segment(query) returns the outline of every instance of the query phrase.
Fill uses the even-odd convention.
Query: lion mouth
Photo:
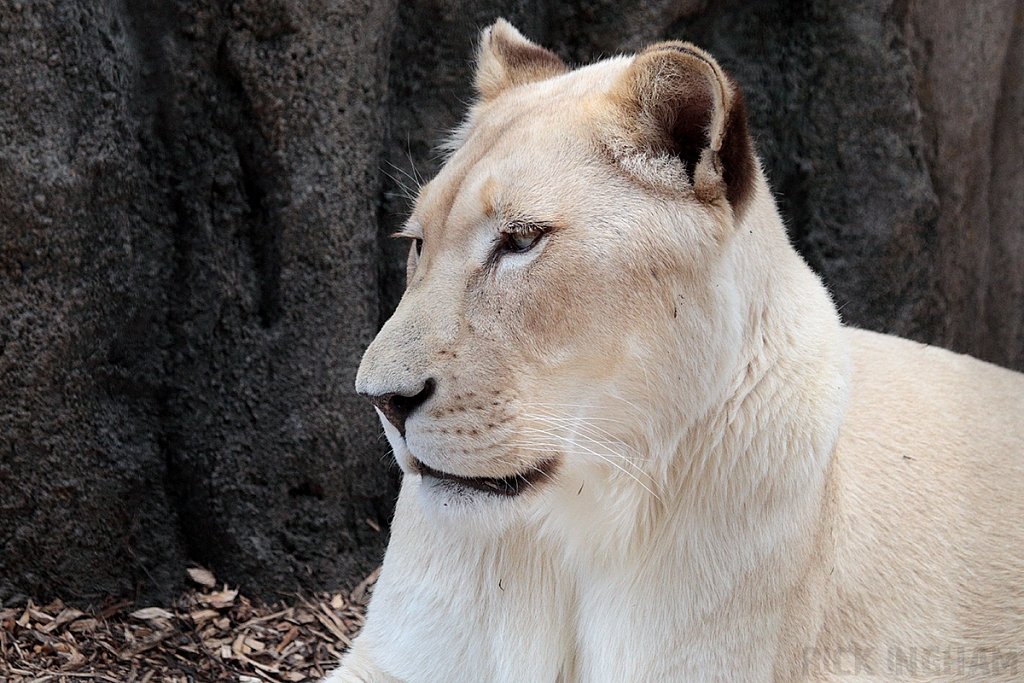
[[[442,485],[464,489],[470,489],[492,495],[508,497],[515,497],[532,488],[544,479],[551,479],[555,466],[555,460],[547,460],[526,471],[505,477],[468,477],[449,473],[434,469],[417,459],[413,457],[415,468],[422,477],[432,479]]]

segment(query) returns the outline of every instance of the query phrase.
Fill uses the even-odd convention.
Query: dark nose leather
[[[413,395],[405,395],[397,393],[390,393],[378,395],[368,395],[369,399],[381,412],[385,417],[400,433],[404,438],[406,422],[408,418],[417,408],[428,400],[435,390],[435,380],[427,379],[419,392]]]

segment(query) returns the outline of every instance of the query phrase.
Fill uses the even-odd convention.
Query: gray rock
[[[105,594],[133,594],[138,583],[164,587],[175,584],[174,568],[183,565],[185,554],[165,485],[167,471],[160,439],[161,388],[166,383],[165,350],[172,340],[166,329],[172,234],[143,217],[160,211],[161,197],[152,190],[159,174],[140,157],[142,126],[134,111],[140,100],[132,85],[142,78],[125,17],[110,3],[25,3],[0,5],[0,241],[0,531],[0,598],[10,597],[16,587],[39,597],[57,594],[89,601]]]
[[[383,453],[373,412],[353,393],[354,369],[378,322],[376,215],[385,87],[394,7],[386,3],[95,3],[66,1],[0,7],[0,68],[13,85],[0,93],[2,262],[4,270],[0,423],[0,574],[11,586],[42,597],[53,594],[90,599],[103,594],[158,594],[181,586],[186,559],[210,565],[222,580],[241,583],[254,593],[342,584],[375,567],[383,547],[396,476],[379,462]]]
[[[168,293],[166,381],[164,386],[161,443],[167,464],[167,480],[189,556],[256,594],[340,584],[371,570],[379,561],[396,480],[380,462],[383,451],[374,414],[354,392],[354,372],[362,352],[375,332],[378,320],[376,214],[385,88],[394,7],[388,3],[251,2],[193,4],[173,14],[158,3],[137,9],[132,20],[147,65],[158,78],[146,86],[144,151],[147,167],[160,169],[166,206],[150,220],[167,224],[174,246]]]
[[[921,106],[927,166],[940,206],[936,230],[936,289],[941,305],[941,316],[928,339],[950,348],[1018,369],[1024,369],[1024,140],[1024,48],[1022,44],[1024,4],[1019,0],[985,0],[963,3],[950,0],[911,3],[906,20],[906,32],[915,68],[917,97]]]

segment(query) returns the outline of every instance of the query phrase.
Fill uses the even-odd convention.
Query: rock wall
[[[134,592],[138,580],[164,586],[174,583],[173,568],[184,562],[184,549],[165,482],[167,471],[160,440],[165,354],[172,340],[166,326],[173,237],[170,229],[149,223],[143,216],[161,214],[166,198],[158,191],[160,170],[151,168],[143,157],[144,124],[136,113],[143,74],[123,11],[102,3],[4,3],[0,7],[0,236],[0,504],[0,598],[10,598],[19,590],[41,595],[56,593],[82,599]]]
[[[941,305],[940,320],[929,340],[1015,369],[1024,369],[1024,99],[1024,4],[1018,0],[991,0],[964,3],[951,0],[925,0],[910,5],[905,18],[906,33],[916,77],[914,93],[921,109],[921,125],[927,169],[940,207],[935,230],[935,290]]]
[[[0,93],[2,263],[0,392],[0,598],[20,592],[96,599],[104,594],[160,594],[179,589],[186,562],[202,562],[227,580],[262,594],[343,583],[376,566],[384,544],[396,478],[381,461],[377,420],[352,390],[357,362],[379,318],[376,223],[386,84],[395,7],[385,2],[93,2],[69,0],[1,5],[0,70],[13,85]]]
[[[847,322],[943,345],[1024,370],[1024,0],[656,0],[309,0],[24,0],[0,4],[0,469],[0,603],[28,594],[94,601],[111,594],[160,599],[180,589],[184,566],[199,562],[257,595],[350,583],[379,562],[397,482],[372,412],[351,390],[360,352],[397,303],[404,285],[404,246],[388,238],[408,212],[408,197],[439,165],[434,145],[459,121],[471,96],[471,58],[478,30],[501,15],[575,64],[671,38],[691,40],[713,51],[744,88],[757,145],[796,245],[827,282]]]

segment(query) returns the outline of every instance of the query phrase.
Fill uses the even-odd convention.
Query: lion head
[[[681,444],[697,424],[714,418],[750,374],[751,344],[761,343],[756,329],[767,321],[758,308],[771,284],[771,261],[794,259],[752,149],[741,92],[710,56],[689,43],[658,43],[634,57],[615,58],[575,70],[501,20],[483,34],[476,73],[477,100],[447,146],[450,155],[438,175],[422,189],[401,235],[410,239],[406,290],[398,308],[365,353],[355,386],[375,404],[398,462],[429,508],[524,509],[554,497],[600,496],[620,485],[656,500],[666,495]]]

